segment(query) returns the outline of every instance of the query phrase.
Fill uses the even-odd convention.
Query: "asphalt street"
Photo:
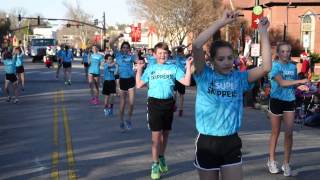
[[[4,96],[0,96],[0,179],[24,180],[29,179],[110,179],[114,180],[149,179],[151,164],[151,135],[146,125],[146,89],[137,90],[133,120],[133,130],[121,134],[119,127],[119,119],[116,113],[119,102],[118,96],[115,100],[115,115],[111,117],[104,117],[102,104],[96,105],[89,105],[90,93],[84,75],[83,68],[78,59],[73,65],[72,86],[64,85],[61,72],[60,79],[55,80],[55,69],[48,69],[41,63],[31,63],[28,58],[25,65],[26,73],[26,84],[25,91],[21,93],[19,104],[7,103]],[[270,124],[265,112],[249,108],[245,108],[243,125],[239,134],[243,143],[243,158],[244,180],[280,180],[284,179],[309,180],[320,179],[320,129],[297,125],[295,125],[292,159],[293,177],[287,178],[280,174],[270,175],[266,168],[266,164],[268,152],[268,140],[270,133]],[[166,157],[170,172],[161,179],[176,179],[191,180],[198,179],[197,173],[193,165],[194,153],[194,141],[197,134],[194,117],[195,88],[188,88],[186,94],[184,116],[180,117],[176,114],[174,118],[173,130],[170,136]],[[281,133],[277,150],[277,156],[280,163],[283,159],[283,133]],[[3,90],[4,69],[0,64],[0,85]]]

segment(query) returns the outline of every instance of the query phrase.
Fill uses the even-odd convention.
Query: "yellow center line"
[[[54,129],[53,133],[54,139],[54,144],[56,150],[58,146],[58,108],[57,104],[58,100],[58,93],[57,91],[54,97],[54,109],[53,128]],[[59,171],[58,167],[59,159],[59,152],[55,151],[52,154],[52,162],[51,179],[54,180],[59,180]]]
[[[60,94],[62,103],[63,121],[65,133],[66,145],[67,151],[66,155],[67,154],[68,170],[68,179],[71,180],[76,180],[77,178],[76,174],[74,170],[74,167],[75,163],[73,151],[72,144],[71,135],[69,126],[68,121],[68,117],[66,109],[64,105],[64,95],[63,91],[60,91]]]
[[[57,108],[58,95],[56,94],[54,98],[54,145],[58,146],[58,106]]]
[[[52,165],[51,178],[53,180],[59,180],[59,172],[58,165],[59,157],[59,153],[57,152],[53,152],[52,155]]]

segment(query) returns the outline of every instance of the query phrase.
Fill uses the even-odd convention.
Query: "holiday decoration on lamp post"
[[[132,43],[133,42],[140,42],[141,40],[141,23],[137,23],[139,24],[136,26],[133,24],[131,26],[131,32],[130,34]]]

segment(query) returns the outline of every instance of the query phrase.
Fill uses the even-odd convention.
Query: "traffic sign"
[[[251,45],[251,56],[254,57],[259,57],[260,55],[260,44],[256,43],[252,44]]]
[[[303,37],[303,47],[305,48],[309,48],[310,44],[310,38],[309,34],[304,34]]]

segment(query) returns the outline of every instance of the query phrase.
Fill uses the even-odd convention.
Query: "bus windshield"
[[[55,44],[55,40],[53,39],[32,39],[32,41],[31,45],[34,46],[54,46]]]

